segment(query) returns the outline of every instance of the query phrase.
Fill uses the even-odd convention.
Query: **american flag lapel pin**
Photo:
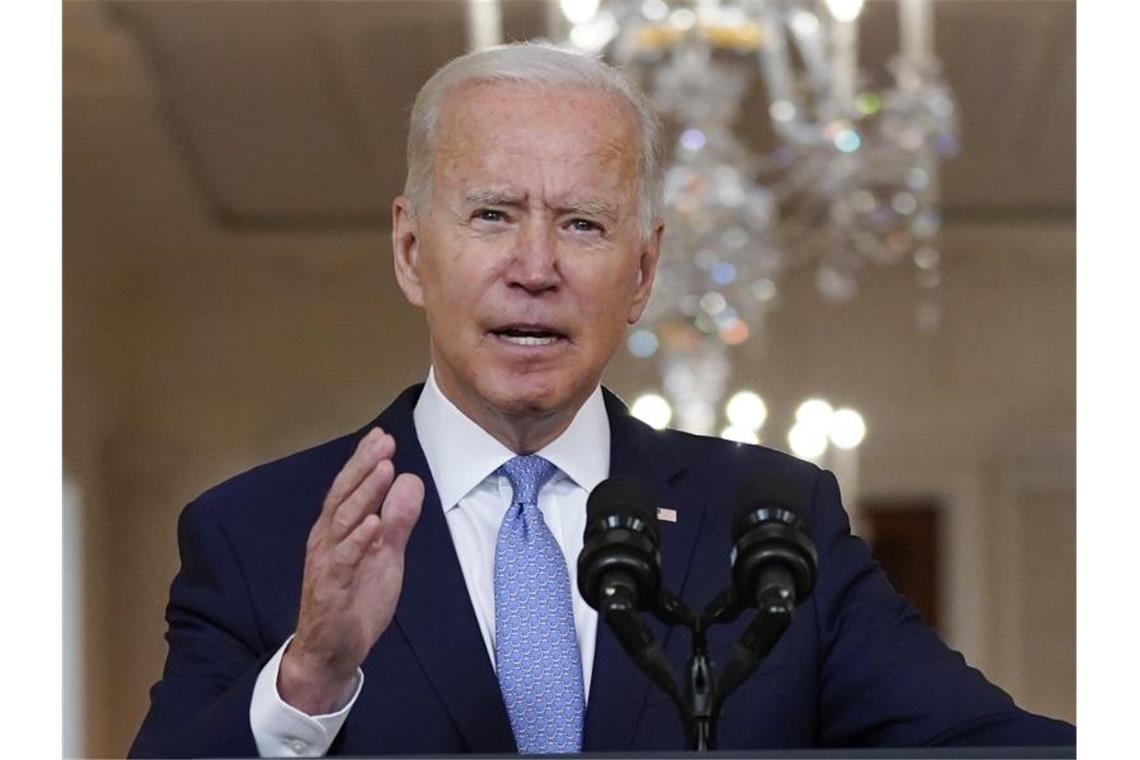
[[[663,507],[657,507],[657,519],[662,522],[677,523],[677,513],[675,509]]]

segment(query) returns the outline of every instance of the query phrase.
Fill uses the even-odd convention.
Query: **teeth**
[[[507,341],[517,345],[532,346],[541,346],[553,344],[559,339],[554,336],[546,337],[520,336],[504,335],[499,336]]]

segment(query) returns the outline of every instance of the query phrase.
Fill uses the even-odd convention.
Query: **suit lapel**
[[[682,591],[703,517],[703,506],[684,502],[678,490],[671,484],[685,467],[661,441],[659,434],[631,416],[625,406],[615,395],[604,389],[606,406],[611,430],[611,475],[629,476],[651,485],[662,499],[661,506],[677,510],[677,522],[659,522],[664,587],[678,594]],[[651,688],[657,689],[637,668],[604,621],[599,620],[590,694],[585,724],[583,751],[619,751],[629,749],[639,714]],[[650,626],[657,637],[667,644],[670,632],[654,618],[649,618]]]
[[[406,636],[420,664],[473,753],[512,753],[517,751],[496,676],[489,660],[435,486],[414,428],[412,411],[423,385],[406,390],[383,414],[378,423],[397,440],[395,471],[416,473],[425,483],[425,496],[420,518],[409,539],[406,552],[404,582],[394,621]]]

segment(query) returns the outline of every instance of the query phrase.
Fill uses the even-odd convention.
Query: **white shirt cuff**
[[[290,636],[261,670],[254,687],[250,708],[250,724],[260,757],[320,757],[326,754],[357,698],[363,685],[363,672],[357,668],[357,684],[351,698],[336,712],[312,717],[283,701],[277,690],[278,675],[283,652],[294,637]]]

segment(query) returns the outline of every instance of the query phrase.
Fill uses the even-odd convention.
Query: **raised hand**
[[[298,622],[295,636],[283,656],[276,686],[282,699],[310,716],[335,711],[351,697],[356,670],[392,619],[402,585],[405,543],[420,514],[424,491],[422,480],[408,472],[394,478],[395,440],[377,427],[366,435],[334,480],[308,538]]]

